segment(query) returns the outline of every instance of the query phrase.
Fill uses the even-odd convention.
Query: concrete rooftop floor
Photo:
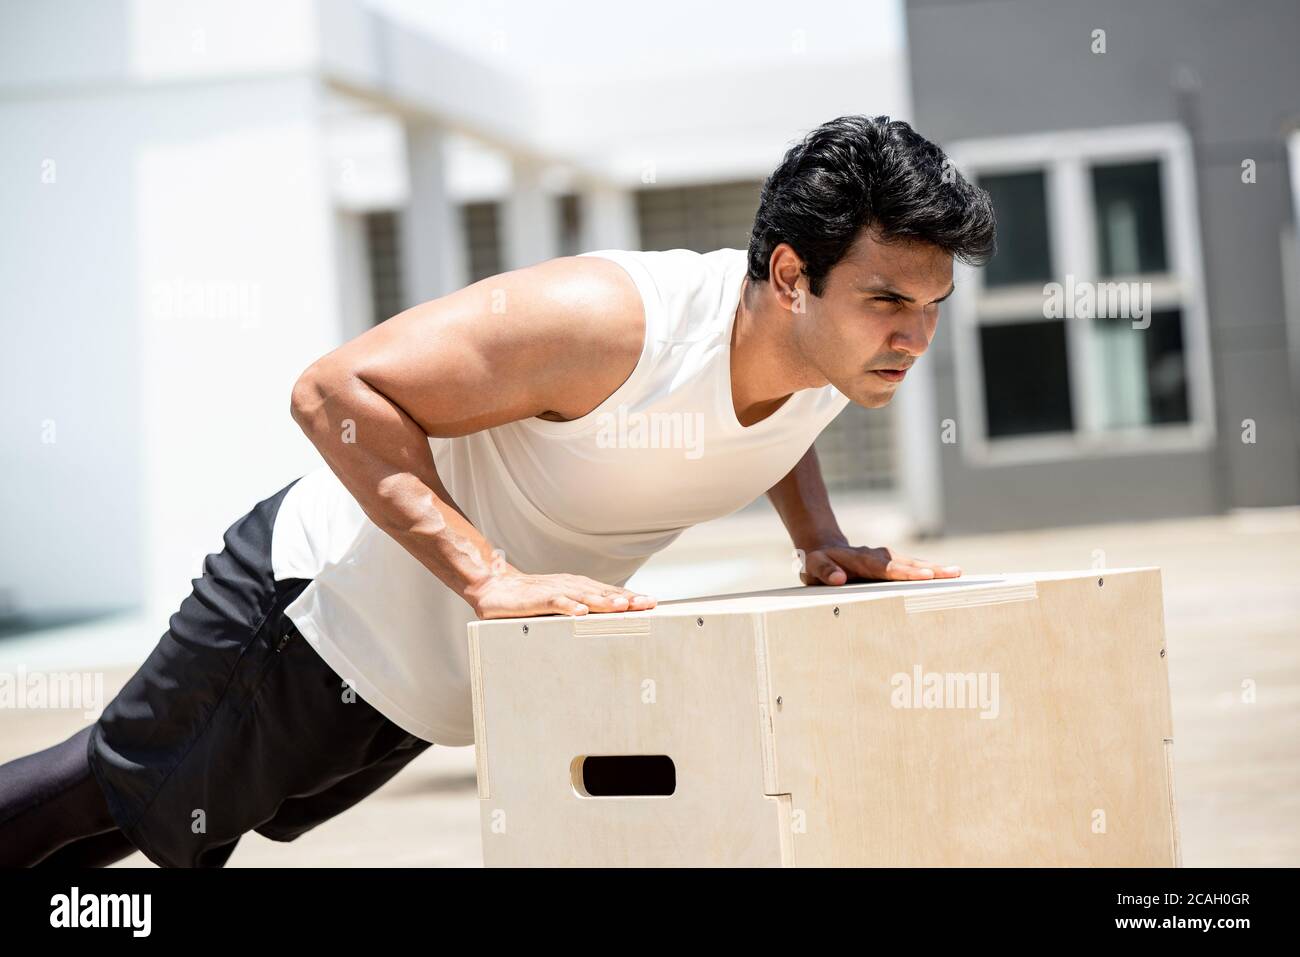
[[[1264,510],[1207,518],[1066,528],[909,543],[904,525],[889,505],[861,499],[837,505],[842,525],[855,544],[887,544],[908,555],[961,564],[967,574],[1105,567],[1160,566],[1163,574],[1173,709],[1176,796],[1185,866],[1300,866],[1300,509]],[[481,858],[473,749],[434,746],[368,800],[287,845],[246,834],[229,866],[479,866]],[[790,547],[776,515],[765,506],[692,529],[642,570],[631,584],[662,599],[796,584]],[[18,665],[103,670],[106,702],[120,688],[166,624],[128,621],[100,626],[100,630],[144,629],[133,660],[103,667],[103,651],[123,646],[96,641],[94,626],[60,637],[26,636],[0,642],[0,670],[13,671]],[[56,743],[86,723],[80,711],[0,709],[0,763]],[[28,656],[39,648],[57,649],[58,663],[32,664]],[[1242,682],[1254,681],[1258,699],[1243,703]],[[137,853],[117,866],[153,866]]]

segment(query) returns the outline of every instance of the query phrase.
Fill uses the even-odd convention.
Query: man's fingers
[[[627,598],[620,593],[612,592],[591,592],[576,596],[587,604],[590,609],[600,612],[618,611],[626,610],[629,603]]]
[[[886,579],[893,580],[928,580],[936,577],[931,569],[919,566],[897,559],[892,559],[885,568]]]
[[[831,585],[841,585],[847,581],[848,576],[846,571],[824,554],[816,553],[811,556],[805,568],[805,574],[816,582]]]
[[[959,566],[951,565],[940,565],[935,563],[917,559],[900,557],[891,560],[887,568],[891,575],[901,580],[923,580],[935,578],[952,578],[961,576],[961,570]]]
[[[625,588],[599,583],[601,588],[609,595],[626,599],[626,607],[622,607],[618,610],[644,610],[654,607],[658,601],[652,597],[640,594]]]
[[[599,596],[608,607],[602,610],[640,610],[651,607],[657,603],[656,599],[613,585],[583,576],[565,575],[583,596],[591,595],[594,602],[601,603],[595,596]],[[627,600],[627,608],[615,604],[620,597]]]
[[[548,606],[550,610],[561,614],[572,615],[586,615],[589,610],[586,605],[563,595],[553,595]]]
[[[624,589],[619,589],[613,593],[617,598],[625,600],[626,604],[617,606],[616,610],[632,611],[637,610],[645,610],[655,607],[658,600],[650,596],[643,595]]]
[[[962,572],[961,566],[953,565],[946,565],[924,560],[916,559],[906,558],[902,560],[916,567],[930,570],[937,577],[947,578],[960,576]]]
[[[629,590],[594,580],[576,576],[579,590],[575,597],[587,603],[591,610],[599,612],[614,612],[644,610],[655,607],[657,600],[649,596],[641,595]]]

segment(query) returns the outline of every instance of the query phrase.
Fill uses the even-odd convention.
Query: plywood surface
[[[752,865],[779,863],[787,829],[780,820],[782,800],[763,794],[752,619],[735,615],[718,617],[703,628],[683,617],[662,620],[652,634],[627,634],[615,621],[609,633],[575,632],[575,626],[590,624],[558,617],[532,622],[525,636],[519,623],[488,625],[471,638],[471,651],[483,680],[475,692],[475,708],[481,718],[477,746],[485,864],[673,865],[722,863]],[[583,798],[573,787],[572,762],[583,755],[669,754],[677,768],[677,791],[670,797]]]
[[[822,609],[774,612],[764,616],[775,761],[768,791],[790,794],[798,825],[794,835],[794,864],[983,865],[1172,865],[1175,860],[1165,742],[1172,738],[1157,571],[1067,579],[1044,579],[1019,600],[911,607],[901,600],[840,604],[838,617]]]
[[[470,625],[485,863],[491,864],[761,864],[802,866],[852,864],[1172,864],[1177,854],[1169,788],[1170,724],[1158,570],[1141,569],[971,578],[944,582],[791,589],[662,604],[649,612],[477,622]],[[670,796],[589,797],[574,787],[574,761],[584,755],[669,754],[677,768],[677,790]],[[922,686],[936,674],[949,690],[938,706],[899,707],[900,675]]]

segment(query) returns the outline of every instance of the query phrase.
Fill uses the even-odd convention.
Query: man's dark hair
[[[812,295],[821,296],[828,271],[841,260],[864,227],[873,227],[880,241],[918,241],[933,244],[963,262],[982,266],[995,251],[995,218],[988,193],[964,180],[938,147],[914,131],[908,123],[881,116],[850,115],[836,118],[812,130],[802,141],[792,146],[765,182],[748,247],[748,275],[753,281],[767,280],[772,250],[782,242],[789,243],[804,261]]]

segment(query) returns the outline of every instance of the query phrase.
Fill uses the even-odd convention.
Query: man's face
[[[796,337],[805,359],[850,400],[869,409],[884,406],[891,400],[911,365],[927,350],[937,327],[939,303],[952,292],[952,256],[933,245],[914,242],[881,243],[868,231],[863,231],[844,258],[830,270],[820,298],[809,294],[806,276],[798,279],[807,311],[795,321]]]

